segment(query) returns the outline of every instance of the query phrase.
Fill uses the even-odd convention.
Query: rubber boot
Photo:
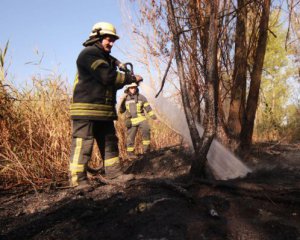
[[[124,174],[121,168],[120,164],[116,164],[112,166],[105,167],[105,178],[109,179],[110,180],[114,180],[123,182],[131,180],[135,177],[134,176],[133,174]]]
[[[150,146],[148,145],[143,145],[143,152],[144,154],[148,154],[150,151]]]
[[[128,161],[133,161],[137,159],[138,157],[133,153],[135,152],[127,152],[127,157]]]
[[[87,173],[85,172],[79,172],[77,173],[70,173],[69,176],[69,186],[72,187],[76,187],[85,182],[86,180],[87,182]]]
[[[82,180],[84,181],[80,181],[78,185],[75,187],[74,188],[75,191],[89,191],[93,190],[93,188],[89,181],[87,180]]]
[[[86,172],[81,172],[83,173],[77,173],[77,181],[72,180],[72,178],[69,179],[70,184],[68,185],[75,191],[91,191],[93,188],[88,179],[87,176]]]

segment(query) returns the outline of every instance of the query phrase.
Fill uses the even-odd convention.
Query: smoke
[[[151,105],[155,110],[155,112],[159,119],[163,122],[173,130],[180,134],[191,147],[193,146],[186,119],[184,111],[177,106],[161,95],[155,98],[155,93],[151,87],[142,82],[140,85],[140,87]],[[208,164],[214,175],[216,179],[223,180],[231,179],[245,176],[252,171],[230,151],[215,139],[214,139],[211,145],[207,155]],[[198,124],[197,129],[201,137],[204,131],[202,126]]]

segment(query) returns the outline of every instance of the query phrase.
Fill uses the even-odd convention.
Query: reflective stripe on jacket
[[[116,98],[116,91],[125,85],[134,81],[130,75],[118,72],[116,68],[116,59],[111,56],[100,48],[99,44],[95,44],[92,46],[88,46],[81,51],[77,60],[77,68],[78,72],[75,78],[73,93],[73,100],[70,107],[71,119],[78,119],[103,120],[113,120],[117,119],[117,116],[115,108]]]
[[[126,116],[127,120],[129,117],[132,125],[132,126],[136,126],[137,125],[141,122],[145,120],[146,120],[145,112],[147,112],[147,115],[151,117],[152,119],[156,119],[156,117],[152,109],[145,96],[141,94],[137,93],[133,95],[128,94],[122,103],[120,107],[120,112],[122,113],[126,112],[125,116]]]

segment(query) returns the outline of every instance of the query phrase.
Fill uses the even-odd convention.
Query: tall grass
[[[0,189],[7,189],[19,185],[24,185],[28,184],[37,188],[47,185],[67,181],[70,152],[71,134],[71,123],[69,113],[69,107],[71,99],[71,89],[66,80],[62,79],[59,75],[51,74],[45,77],[36,76],[32,78],[32,83],[22,90],[16,88],[10,84],[2,84],[6,81],[3,79],[0,90],[1,115],[0,122]],[[161,123],[152,125],[152,138],[151,145],[154,150],[163,147],[180,143],[180,137]],[[117,134],[119,138],[119,148],[122,159],[126,159],[125,140],[125,126],[121,120],[116,123]],[[95,146],[92,163],[98,165],[101,158]],[[141,152],[142,147],[141,140],[139,135],[136,142],[137,152]]]
[[[70,97],[64,82],[59,76],[51,75],[47,79],[35,78],[32,79],[32,87],[21,91],[12,87],[9,95],[12,100],[9,103],[9,112],[5,112],[1,124],[1,134],[5,136],[0,139],[1,152],[0,154],[1,162],[0,180],[4,188],[12,185],[28,183],[40,185],[54,181],[60,181],[66,177],[66,171],[68,162],[70,135],[69,107]]]

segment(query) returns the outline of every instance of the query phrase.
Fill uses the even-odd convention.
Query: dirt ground
[[[87,191],[77,191],[50,187],[38,192],[15,189],[0,194],[0,239],[102,239],[175,240],[179,239],[222,240],[226,239],[235,240],[258,240],[262,239],[283,240],[300,240],[300,144],[289,145],[269,144],[256,145],[251,154],[245,157],[245,161],[254,171],[245,178],[226,181],[191,179],[187,176],[191,157],[180,148],[163,149],[140,158],[131,165],[126,165],[127,173],[135,173],[135,179],[122,184],[97,184]]]

